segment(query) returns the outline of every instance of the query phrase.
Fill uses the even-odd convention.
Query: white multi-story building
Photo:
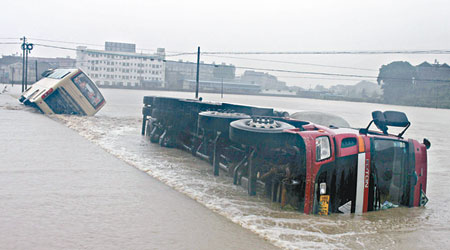
[[[159,47],[156,54],[151,54],[135,53],[135,44],[130,44],[105,42],[105,50],[97,50],[89,49],[84,46],[78,46],[77,50],[76,65],[88,74],[96,84],[100,86],[111,87],[152,88],[163,88],[165,84],[165,50]]]

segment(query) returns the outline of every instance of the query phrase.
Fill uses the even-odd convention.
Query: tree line
[[[450,108],[450,66],[445,63],[440,65],[436,60],[433,64],[425,62],[416,66],[411,65],[409,62],[401,61],[395,61],[380,68],[377,81],[382,87],[383,91],[382,102],[389,104],[407,105],[440,108]]]

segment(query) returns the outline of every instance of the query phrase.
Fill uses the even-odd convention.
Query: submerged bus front
[[[97,87],[81,69],[57,69],[46,72],[42,79],[34,84],[23,93],[19,100],[26,105],[34,106],[46,114],[64,114],[87,115],[91,116],[98,112],[105,104],[105,100]]]

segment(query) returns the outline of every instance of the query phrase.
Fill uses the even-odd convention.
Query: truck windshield
[[[404,197],[405,193],[407,173],[407,146],[405,142],[394,140],[378,139],[374,139],[373,144],[374,148],[372,161],[372,165],[375,175],[377,186],[377,200],[381,206],[389,202],[396,205],[400,205],[405,203]]]

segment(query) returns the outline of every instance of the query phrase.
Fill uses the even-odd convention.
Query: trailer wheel
[[[248,114],[230,112],[210,111],[205,111],[200,113],[199,114],[198,119],[199,123],[199,127],[208,130],[212,130],[224,132],[228,133],[229,129],[229,124],[234,121],[242,119],[247,119],[251,117]]]
[[[295,128],[295,127],[287,123],[271,119],[271,118],[262,118],[244,119],[235,121],[230,123],[229,136],[232,141],[242,144],[246,145],[257,146],[279,147],[283,145],[287,142],[292,138],[292,134],[282,132],[287,129],[291,129]]]

